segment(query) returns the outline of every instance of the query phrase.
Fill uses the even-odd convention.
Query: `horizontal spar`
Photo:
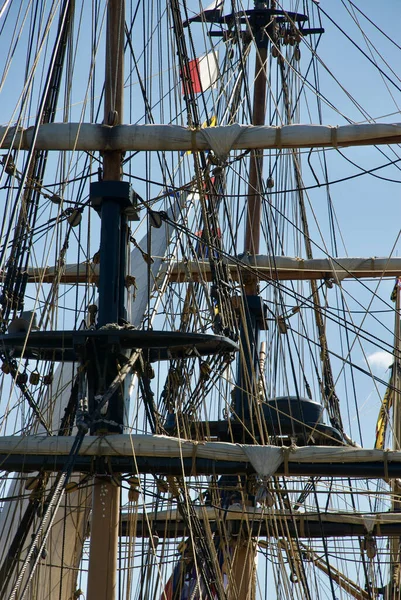
[[[28,277],[28,282],[33,283],[53,283],[56,277],[59,282],[64,284],[87,283],[97,283],[99,275],[99,265],[91,262],[86,262],[84,263],[64,265],[62,268],[58,267],[28,267],[26,273]],[[3,280],[6,272],[3,272]]]
[[[290,257],[258,255],[254,257],[240,257],[239,262],[233,263],[228,260],[223,260],[229,266],[231,274],[234,280],[246,280],[247,272],[257,273],[259,280],[311,280],[324,279],[339,282],[345,279],[395,277],[401,274],[401,258],[395,257],[386,257],[382,258],[370,257],[345,258],[341,257],[314,259],[305,259]],[[212,281],[210,263],[206,261],[191,261],[184,263],[175,263],[169,270],[169,276],[170,280],[179,282],[191,279]]]
[[[279,149],[292,148],[337,147],[401,143],[401,124],[370,124],[348,125],[335,127],[322,125],[286,125],[279,127],[243,125],[238,124],[194,130],[176,125],[119,125],[112,127],[100,124],[80,123],[48,123],[36,128],[0,127],[0,148],[5,149],[10,148],[28,150],[34,145],[37,150],[67,150],[100,151],[200,151],[213,150],[215,154],[221,158],[226,157],[231,150],[262,149],[274,148]]]
[[[335,281],[340,281],[344,279],[394,277],[401,275],[401,257],[362,257],[350,258],[346,257],[305,259],[291,257],[258,255],[254,257],[245,257],[234,263],[229,260],[223,260],[229,266],[232,278],[239,281],[242,272],[242,279],[246,278],[246,273],[251,270],[257,271],[259,279],[270,280],[298,280],[331,279]],[[27,268],[28,282],[52,283],[57,275],[59,282],[64,284],[97,282],[99,274],[99,265],[94,263],[66,264],[62,270],[53,267],[35,268],[31,267]],[[211,270],[209,261],[200,260],[183,263],[178,262],[168,268],[170,281],[181,282],[189,280],[211,280]],[[160,276],[164,277],[168,267],[162,267]]]
[[[101,457],[107,457],[107,467],[114,472],[129,472],[156,473],[160,475],[200,474],[222,474],[257,473],[261,476],[270,476],[274,474],[303,475],[378,478],[401,478],[401,451],[386,451],[345,447],[285,447],[238,444],[226,442],[199,442],[166,436],[125,434],[100,437],[86,436],[75,459],[73,470],[77,472],[93,472]],[[65,436],[7,436],[0,439],[0,469],[7,471],[30,472],[36,470],[59,471],[65,464],[76,438]]]
[[[344,537],[372,535],[384,537],[401,534],[401,514],[396,512],[388,512],[371,514],[359,513],[309,512],[299,513],[295,511],[291,513],[277,510],[273,508],[254,508],[248,507],[223,509],[207,506],[193,507],[199,519],[211,522],[231,522],[233,526],[246,525],[249,529],[251,534],[260,537],[279,537],[288,536],[301,538]],[[189,531],[182,516],[177,509],[154,512],[136,514],[134,520],[132,514],[122,514],[120,519],[122,536],[131,535],[148,537],[150,532],[157,532],[161,538],[175,538],[189,535]],[[136,523],[136,531],[133,530]]]

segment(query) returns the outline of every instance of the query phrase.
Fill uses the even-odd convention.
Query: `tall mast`
[[[126,240],[126,220],[122,213],[124,189],[121,184],[121,151],[104,152],[103,161],[103,180],[91,189],[92,205],[100,207],[101,225],[99,295],[99,326],[104,326],[110,323],[118,323],[119,319],[124,317],[124,299]],[[96,477],[93,489],[93,508],[91,530],[87,600],[113,600],[116,596],[116,575],[119,526],[120,488],[105,469],[104,475]],[[108,0],[107,16],[106,53],[104,103],[104,124],[113,126],[122,123],[123,117],[124,30],[125,16],[125,0]],[[118,429],[123,430],[123,399],[119,390],[110,401],[117,416]],[[93,398],[99,391],[96,385],[96,374],[88,375],[89,405],[92,410],[96,409]],[[108,380],[117,374],[115,362],[109,359],[106,369]],[[105,422],[98,426],[103,433],[116,432]],[[96,427],[92,434],[100,432]]]
[[[246,302],[246,324],[241,327],[241,344],[244,354],[244,366],[239,362],[237,374],[237,384],[235,408],[237,416],[244,420],[253,419],[253,414],[250,408],[251,402],[250,398],[256,390],[256,382],[253,375],[259,352],[259,333],[263,325],[263,304],[258,295],[258,278],[253,276],[245,286]],[[256,589],[256,545],[252,540],[248,530],[244,527],[234,545],[232,580],[229,584],[228,594],[229,600],[254,600]],[[266,32],[263,11],[258,20],[257,13],[265,10],[269,7],[266,3],[255,0],[255,19],[251,19],[252,31],[256,41],[255,71],[252,114],[252,125],[264,125],[266,113],[266,95],[267,77],[266,68],[268,39]],[[248,198],[248,208],[245,235],[245,244],[244,251],[254,257],[259,253],[260,244],[263,156],[263,150],[256,150],[251,154],[249,175]]]
[[[243,365],[239,361],[237,375],[237,386],[235,396],[235,412],[237,417],[243,421],[253,420],[251,396],[257,394],[256,379],[254,375],[259,353],[259,331],[264,328],[265,307],[262,300],[258,295],[258,276],[251,275],[245,285],[245,305],[246,323],[241,328],[241,344],[244,355]],[[266,71],[268,42],[274,26],[274,16],[271,10],[275,8],[275,0],[268,3],[255,1],[255,7],[249,17],[249,25],[251,29],[251,33],[255,40],[257,49],[255,60],[255,74],[252,107],[252,124],[260,126],[265,125],[267,75]],[[260,243],[263,155],[263,150],[256,150],[251,154],[249,174],[247,222],[246,222],[244,251],[254,258],[259,252]]]
[[[261,215],[261,182],[263,166],[263,150],[255,150],[251,156],[250,165],[248,195],[248,210],[245,237],[245,252],[254,256],[259,253],[260,239]],[[253,103],[252,120],[252,125],[265,125],[266,101],[266,92],[267,76],[266,72],[267,46],[262,40],[257,39],[262,36],[262,33],[256,32],[257,40],[257,51],[255,61],[255,73]],[[257,290],[257,279],[255,278],[246,288],[247,294],[256,294]]]
[[[391,383],[393,391],[393,418],[392,422],[393,430],[393,450],[399,450],[401,441],[401,392],[400,369],[401,335],[401,303],[400,288],[401,278],[397,278],[395,286],[395,305],[394,346],[394,362],[392,370]],[[400,590],[400,551],[401,539],[398,535],[391,539],[391,568],[390,591],[389,598],[399,598]],[[393,489],[392,504],[392,510],[399,512],[401,509],[401,487],[399,483],[399,479],[395,479],[392,484]]]
[[[235,415],[253,432],[257,417],[257,404],[251,400],[258,396],[258,373],[261,368],[259,362],[259,339],[261,330],[266,329],[266,307],[259,293],[259,280],[257,275],[252,275],[244,286],[245,295],[244,299],[245,321],[241,326],[240,332],[243,360],[238,362],[237,385],[235,395]],[[277,40],[277,22],[286,24],[290,23],[293,28],[307,20],[307,16],[276,10],[276,0],[263,2],[255,0],[255,7],[252,14],[248,14],[251,31],[256,43],[255,73],[252,115],[252,124],[256,126],[265,126],[266,115],[267,60],[269,40]],[[262,196],[263,150],[256,150],[251,154],[249,174],[247,219],[246,223],[244,252],[250,255],[250,263],[255,263],[260,250]],[[234,548],[233,573],[238,595],[229,594],[229,598],[241,600],[254,600],[256,594],[254,572],[255,574],[256,548],[244,527],[244,532],[240,534]],[[283,79],[283,91],[285,96],[285,83]],[[290,114],[286,118],[290,123]],[[279,54],[279,61],[284,59]]]

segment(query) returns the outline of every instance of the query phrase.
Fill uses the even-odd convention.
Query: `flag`
[[[209,124],[207,120],[203,122],[202,127],[202,128],[209,127],[215,127],[217,124],[217,118],[214,114],[209,120]],[[189,155],[192,154],[192,151],[190,150],[186,151],[181,151],[181,156]]]
[[[217,81],[219,73],[218,70],[218,63],[216,53],[212,51],[205,55],[190,61],[188,65],[186,78],[181,72],[181,76],[183,80],[182,89],[183,95],[192,93],[196,94],[204,92],[214,87]]]
[[[213,2],[205,8],[199,13],[192,17],[191,17],[183,23],[183,26],[186,27],[193,22],[208,22],[212,23],[218,21],[221,16],[224,4],[224,0],[213,0]]]
[[[396,302],[397,297],[397,293],[401,290],[401,278],[399,277],[397,277],[390,299],[392,300],[390,301]]]
[[[203,258],[209,258],[209,251],[208,247],[205,242],[204,234],[203,229],[195,232],[195,236],[199,239],[196,244],[195,251],[198,257]],[[215,237],[213,229],[210,231],[212,238],[216,237],[221,240],[221,229],[217,227],[217,234]],[[212,255],[216,258],[218,258],[218,254],[215,250]],[[213,243],[213,238],[212,241]]]
[[[209,121],[209,125],[208,125],[206,120],[202,125],[202,127],[207,127],[207,126],[211,127],[215,127],[217,123],[217,118],[214,114],[210,119]]]
[[[391,387],[387,387],[380,409],[376,427],[376,436],[374,448],[384,450],[385,438],[386,432],[389,419],[389,411],[392,406],[393,398],[393,391]],[[391,376],[390,381],[393,380]]]

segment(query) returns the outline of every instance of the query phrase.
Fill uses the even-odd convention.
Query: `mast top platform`
[[[297,29],[299,36],[303,37],[307,35],[322,34],[326,31],[322,28],[311,28],[305,27],[309,20],[308,16],[301,13],[269,8],[262,3],[257,3],[255,8],[223,15],[218,9],[211,11],[207,11],[207,14],[198,15],[187,21],[185,26],[192,22],[199,21],[204,21],[220,25],[226,25],[229,29],[235,24],[247,25],[253,31],[255,35],[262,30],[268,30],[273,26],[278,25],[283,26],[287,25],[293,29]],[[268,42],[268,35],[258,36],[258,46],[262,46],[266,47]],[[227,32],[224,30],[208,32],[211,37],[225,36]]]
[[[147,357],[150,362],[236,352],[238,348],[237,344],[231,340],[223,336],[208,334],[162,331],[128,329],[124,328],[107,328],[99,330],[79,330],[31,332],[27,339],[26,333],[5,334],[0,336],[0,343],[10,356],[46,360],[72,362],[86,354],[92,344],[120,350],[137,349],[147,350]]]

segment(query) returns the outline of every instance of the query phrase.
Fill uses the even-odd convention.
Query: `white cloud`
[[[367,356],[367,360],[372,370],[383,371],[387,370],[393,363],[394,359],[393,355],[385,351],[377,351]]]

